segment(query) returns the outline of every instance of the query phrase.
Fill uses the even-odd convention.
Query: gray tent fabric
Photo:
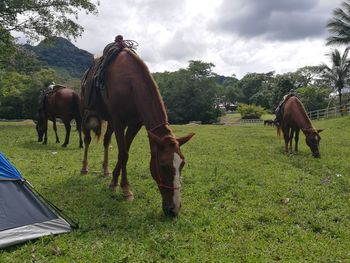
[[[11,168],[11,163],[5,158],[0,158],[0,168],[7,168],[1,171],[5,171],[4,176],[0,178],[0,249],[16,244],[48,235],[70,232],[72,229],[71,223],[53,207],[33,191],[31,187],[20,174],[15,174],[13,173],[14,167]],[[12,174],[5,174],[9,170]],[[5,159],[5,163],[1,161]],[[18,177],[12,179],[10,177]]]
[[[39,200],[28,187],[21,182],[17,181],[5,181],[0,183],[0,231],[5,230],[11,228],[52,220],[58,217]]]
[[[49,235],[63,233],[71,231],[71,227],[63,218],[59,217],[60,218],[56,219],[39,223],[24,226],[3,231],[0,231],[0,249],[13,245],[21,243],[30,240]]]

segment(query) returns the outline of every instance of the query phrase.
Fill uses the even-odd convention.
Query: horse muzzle
[[[171,205],[165,205],[163,202],[163,206],[162,206],[164,214],[168,217],[173,218],[177,216],[181,207],[181,203],[180,205],[177,209],[173,203],[169,204]]]
[[[321,157],[319,152],[314,153],[312,155],[314,156],[312,157],[319,158]]]

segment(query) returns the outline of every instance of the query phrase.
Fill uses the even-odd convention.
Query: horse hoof
[[[132,202],[134,200],[134,196],[131,192],[131,194],[125,195],[123,193],[123,196],[124,200],[128,202]]]
[[[62,147],[67,147],[67,144],[63,144]]]
[[[85,175],[88,174],[88,170],[86,168],[85,170],[81,170],[81,175]]]
[[[128,190],[124,191],[123,192],[123,196],[124,200],[128,202],[132,202],[134,200],[134,196],[132,192]]]
[[[117,190],[117,185],[110,184],[109,187],[109,189],[113,191],[114,192],[118,191]]]

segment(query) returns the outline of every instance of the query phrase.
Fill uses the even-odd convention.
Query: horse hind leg
[[[103,165],[104,175],[106,176],[110,175],[110,173],[108,165],[108,148],[110,143],[111,137],[113,133],[113,128],[111,123],[110,120],[107,124],[107,129],[104,136],[104,143],[103,141],[104,147],[104,156]]]
[[[70,132],[71,128],[70,121],[65,121],[64,123],[66,131],[66,135],[64,143],[63,142],[62,147],[67,147],[67,146],[69,143]]]
[[[57,131],[56,118],[54,118],[53,121],[53,129],[55,133],[56,139],[56,143],[60,143]]]

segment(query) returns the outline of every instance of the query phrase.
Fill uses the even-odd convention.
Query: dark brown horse
[[[284,136],[285,146],[285,152],[288,152],[288,143],[289,145],[289,151],[292,152],[292,142],[295,132],[295,150],[297,153],[298,149],[299,133],[301,129],[306,138],[306,143],[311,150],[314,157],[320,158],[319,145],[321,138],[319,134],[322,130],[316,130],[312,125],[311,121],[308,116],[303,105],[297,97],[293,96],[291,97],[287,97],[284,103],[283,118],[281,124],[278,128],[278,134],[280,134],[280,130],[282,130]]]
[[[127,177],[127,170],[128,152],[134,138],[143,125],[147,128],[151,153],[150,168],[152,176],[158,186],[162,199],[162,206],[165,214],[172,217],[177,215],[181,207],[180,194],[180,174],[185,162],[184,157],[180,150],[180,146],[187,142],[195,134],[191,134],[177,139],[169,126],[165,107],[157,86],[146,65],[137,55],[128,48],[124,48],[121,52],[110,64],[106,73],[105,95],[103,97],[103,104],[100,109],[93,112],[85,111],[83,125],[85,149],[82,172],[87,173],[87,153],[91,139],[89,130],[101,131],[101,119],[109,119],[105,140],[105,159],[104,163],[105,173],[108,172],[106,157],[108,157],[108,145],[111,134],[115,132],[118,148],[118,160],[113,172],[113,177],[109,187],[115,190],[118,185],[118,178],[121,171],[121,180],[120,185],[125,199],[131,201],[133,197]],[[82,87],[82,96],[84,96],[85,85],[90,84],[92,76],[88,74],[86,83]]]
[[[83,147],[81,135],[81,123],[82,121],[80,111],[80,98],[78,94],[72,90],[62,86],[56,85],[52,91],[46,92],[42,94],[39,103],[38,116],[38,120],[36,124],[36,128],[38,135],[38,140],[39,142],[43,141],[43,144],[47,144],[47,132],[48,120],[51,120],[53,123],[53,128],[55,132],[56,139],[56,143],[60,143],[57,132],[56,118],[60,118],[64,124],[66,131],[65,141],[61,147],[66,147],[69,143],[71,125],[70,123],[72,119],[75,119],[79,136],[79,147]]]

